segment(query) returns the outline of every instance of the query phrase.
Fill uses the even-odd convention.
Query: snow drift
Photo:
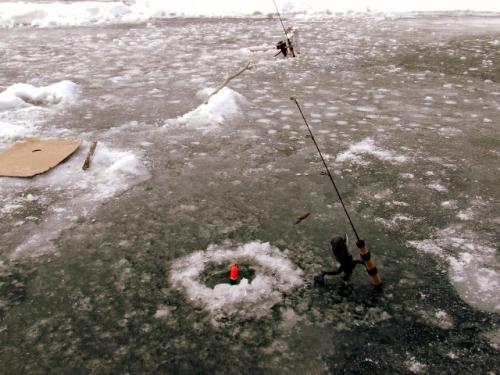
[[[137,0],[133,3],[118,1],[113,2],[87,1],[42,3],[30,2],[10,2],[0,3],[0,27],[32,26],[43,27],[88,25],[139,22],[143,22],[154,18],[177,17],[193,17],[206,16],[211,17],[263,15],[275,13],[273,2],[266,0],[245,1],[241,0],[234,1],[218,0],[203,1],[197,0],[175,1],[171,0]],[[425,0],[418,2],[404,2],[392,0],[353,0],[349,2],[333,2],[329,0],[288,0],[277,2],[282,11],[287,17],[297,13],[306,14],[322,14],[328,16],[335,12],[345,12],[349,11],[362,12],[372,11],[377,12],[436,11],[455,10],[500,11],[500,3],[486,0],[443,0],[438,2],[429,0]]]

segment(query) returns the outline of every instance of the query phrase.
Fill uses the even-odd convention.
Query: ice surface
[[[283,299],[283,293],[287,293],[300,286],[303,282],[301,270],[295,266],[288,260],[283,252],[267,243],[256,241],[233,248],[210,245],[206,251],[199,251],[175,261],[171,267],[170,280],[173,285],[185,292],[190,302],[207,310],[216,318],[231,316],[244,317],[262,317],[269,313],[269,309]],[[218,284],[212,289],[202,284],[199,278],[207,264],[227,265],[228,269],[232,263],[250,263],[256,272],[255,278],[250,282],[244,278],[238,285]]]
[[[316,22],[297,21],[305,39],[304,54],[299,60],[267,60],[228,86],[246,97],[249,104],[211,128],[224,129],[201,135],[194,125],[160,126],[199,107],[207,96],[194,97],[199,88],[216,86],[225,75],[243,63],[242,46],[273,42],[280,37],[278,20],[175,19],[147,24],[72,28],[0,30],[2,90],[16,81],[41,86],[67,79],[78,82],[86,94],[74,105],[24,106],[0,112],[0,121],[11,135],[0,140],[4,145],[24,136],[69,136],[86,140],[74,163],[75,175],[32,180],[34,184],[6,189],[0,180],[0,226],[2,230],[2,258],[11,269],[11,251],[26,255],[45,249],[59,253],[38,259],[16,259],[16,263],[37,272],[27,278],[27,294],[0,324],[0,337],[8,357],[6,373],[35,373],[40,363],[60,374],[72,368],[85,372],[111,373],[122,372],[165,373],[175,371],[215,373],[233,363],[235,371],[254,373],[339,373],[349,364],[351,372],[406,373],[405,360],[410,358],[427,365],[426,373],[489,373],[496,354],[480,336],[495,329],[496,315],[483,313],[484,301],[496,299],[490,290],[466,296],[468,280],[476,290],[497,280],[498,260],[493,257],[499,222],[495,199],[499,152],[496,129],[500,92],[496,82],[486,83],[481,76],[448,74],[447,51],[458,51],[454,57],[467,56],[466,67],[481,66],[481,55],[498,51],[489,42],[499,38],[496,30],[479,31],[466,27],[472,18],[480,25],[486,17],[432,14],[391,19],[347,14]],[[353,154],[368,167],[334,162],[339,185],[355,221],[372,247],[386,287],[382,293],[371,293],[370,282],[363,269],[357,269],[348,285],[333,277],[326,288],[301,288],[290,293],[273,290],[263,299],[262,307],[280,301],[256,319],[262,304],[236,300],[234,316],[227,305],[210,311],[202,299],[191,303],[185,288],[167,281],[173,261],[227,237],[239,245],[259,238],[291,250],[280,254],[304,269],[304,280],[334,262],[326,248],[331,232],[350,230],[332,189],[320,174],[321,164],[289,95],[302,96],[307,118],[315,120],[315,137],[331,163],[336,154],[368,138],[380,156],[369,153]],[[96,173],[96,181],[89,181],[80,169],[91,139],[99,139],[95,163],[87,173]],[[416,305],[426,312],[427,323],[412,342],[405,341],[405,332],[422,324],[422,316],[408,306]],[[398,65],[406,57],[418,64],[418,56],[429,53],[436,59],[422,69]],[[313,212],[312,218],[294,227],[292,219],[305,210]],[[270,277],[263,290],[277,283],[275,274],[254,268],[263,277]],[[456,92],[457,107],[443,104],[448,91]],[[35,338],[29,328],[43,320],[49,321]],[[9,297],[11,279],[4,280],[1,304]],[[373,341],[359,361],[356,354],[366,339]],[[210,320],[229,323],[214,335]],[[436,255],[403,246],[410,240]],[[408,157],[404,163],[385,161],[385,155]],[[248,276],[249,284],[229,288],[242,292],[258,281]],[[427,186],[436,181],[449,190],[440,193]],[[144,166],[151,170],[152,180],[129,189],[147,176]],[[281,351],[266,355],[259,350],[273,346]],[[212,263],[208,263],[199,276],[204,281]],[[382,335],[369,335],[369,331],[378,326]],[[224,285],[211,293],[230,293]],[[457,353],[458,361],[445,356],[449,352]],[[69,181],[80,172],[84,180]],[[478,195],[485,204],[475,206]],[[67,229],[53,232],[62,224]],[[225,245],[215,251],[232,249]]]
[[[138,0],[131,2],[78,1],[70,3],[55,2],[49,3],[25,2],[8,2],[0,3],[0,27],[31,26],[45,27],[54,26],[72,26],[119,23],[142,22],[155,18],[179,16],[193,17],[202,16],[235,16],[264,15],[276,12],[272,2],[265,0],[246,1],[242,0],[237,1],[215,0],[206,1],[192,0],[176,1],[152,0]],[[444,0],[437,2],[431,0],[415,2],[404,2],[392,0],[353,0],[349,2],[334,2],[327,0],[289,0],[281,2],[280,6],[283,13],[299,14],[301,16],[319,14],[326,16],[331,16],[333,12],[342,12],[353,11],[364,12],[368,11],[379,12],[436,11],[451,10],[500,11],[500,4],[487,0],[480,0],[473,2],[466,0]]]

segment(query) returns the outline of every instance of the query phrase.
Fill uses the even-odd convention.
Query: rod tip
[[[290,96],[290,100],[295,101],[296,101],[296,98],[292,96],[291,98]]]

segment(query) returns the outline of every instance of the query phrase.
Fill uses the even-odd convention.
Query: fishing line
[[[347,217],[355,235],[358,242],[360,239],[353,223],[344,203],[336,184],[323,156],[309,125],[305,117],[300,105],[295,97],[289,98],[294,101],[306,125],[312,140],[319,154],[325,168],[328,176],[333,185],[334,188],[341,203]]]

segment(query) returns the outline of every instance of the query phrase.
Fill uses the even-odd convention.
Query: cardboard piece
[[[50,139],[46,140],[40,139],[28,139],[21,143],[18,143],[0,154],[0,177],[31,177],[46,172],[61,163],[71,155],[78,149],[82,142],[81,140],[58,139]]]

